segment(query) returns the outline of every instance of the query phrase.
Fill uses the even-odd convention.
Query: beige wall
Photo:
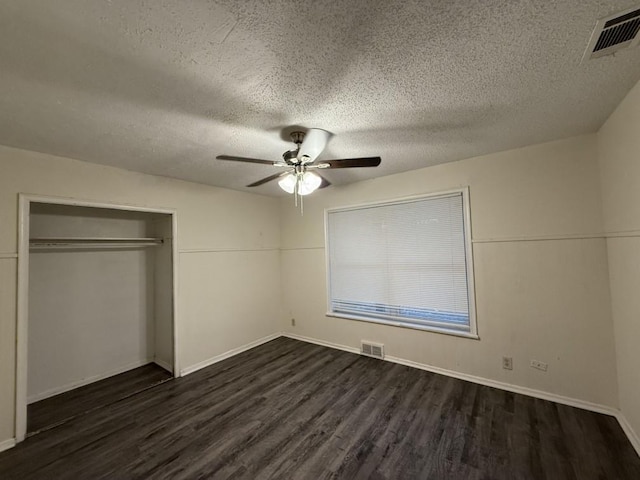
[[[153,251],[136,249],[132,250],[70,251],[33,251],[29,257],[29,311],[27,397],[30,403],[67,391],[87,382],[106,377],[153,361],[155,354],[154,344],[155,332],[153,301]]]
[[[625,417],[640,440],[640,83],[638,83],[618,107],[598,133],[599,160],[602,183],[604,222],[607,235],[608,256],[610,275],[613,318],[616,343],[620,407]]]
[[[284,285],[295,279],[296,289],[284,290],[284,329],[292,333],[358,349],[361,339],[383,342],[387,355],[465,374],[613,407],[618,406],[614,341],[610,309],[606,241],[600,234],[603,229],[595,134],[557,141],[324,190],[305,200],[304,217],[300,216],[287,197],[282,202],[282,276]],[[477,340],[337,318],[326,317],[326,297],[323,216],[325,208],[441,191],[465,185],[470,187],[478,330],[481,340]],[[530,359],[540,360],[549,364],[547,373],[529,367]],[[513,357],[514,371],[502,370],[502,355]],[[296,318],[296,327],[291,327],[290,318]]]
[[[178,297],[177,306],[179,313],[178,338],[179,360],[183,369],[278,331],[280,326],[279,241],[279,203],[275,199],[142,174],[0,146],[0,443],[14,436],[16,294],[18,193],[71,197],[84,200],[177,210],[178,226]]]

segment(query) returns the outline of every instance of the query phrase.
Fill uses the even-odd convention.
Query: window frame
[[[326,208],[324,212],[324,228],[325,240],[324,244],[325,252],[327,317],[339,318],[393,326],[417,330],[444,334],[473,339],[479,339],[476,313],[473,248],[473,241],[471,225],[471,211],[469,197],[469,186],[459,188],[394,199],[381,200],[346,206]],[[390,319],[371,317],[332,311],[331,304],[331,279],[329,237],[329,215],[334,212],[358,210],[368,208],[411,203],[422,200],[446,197],[460,194],[462,195],[463,215],[463,223],[466,269],[469,316],[469,331],[451,329],[445,326],[412,324]]]

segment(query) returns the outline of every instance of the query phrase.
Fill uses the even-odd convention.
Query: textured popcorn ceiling
[[[595,132],[640,77],[640,48],[580,64],[596,19],[633,6],[635,2],[612,0],[472,0],[348,1],[2,0],[0,4],[0,144],[19,147],[139,171],[265,194],[280,194],[275,182],[249,190],[243,186],[275,172],[273,167],[216,161],[219,153],[277,160],[292,145],[283,139],[282,130],[292,125],[325,128],[336,135],[320,159],[380,155],[383,164],[375,169],[330,170],[325,174],[336,185],[589,132]]]

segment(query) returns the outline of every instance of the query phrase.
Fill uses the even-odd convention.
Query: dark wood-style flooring
[[[173,375],[155,364],[151,363],[119,374],[34,403],[29,405],[27,411],[28,424],[27,431],[29,435],[57,426],[78,416],[114,403],[171,379]]]
[[[281,337],[188,376],[165,383],[82,416],[30,438],[0,455],[1,479],[270,479],[581,479],[640,479],[640,460],[614,418],[365,357]]]

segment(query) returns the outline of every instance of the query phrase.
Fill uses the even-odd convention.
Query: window
[[[462,335],[476,337],[468,196],[468,188],[445,193],[384,203],[326,210],[326,229],[329,308],[328,315]]]

